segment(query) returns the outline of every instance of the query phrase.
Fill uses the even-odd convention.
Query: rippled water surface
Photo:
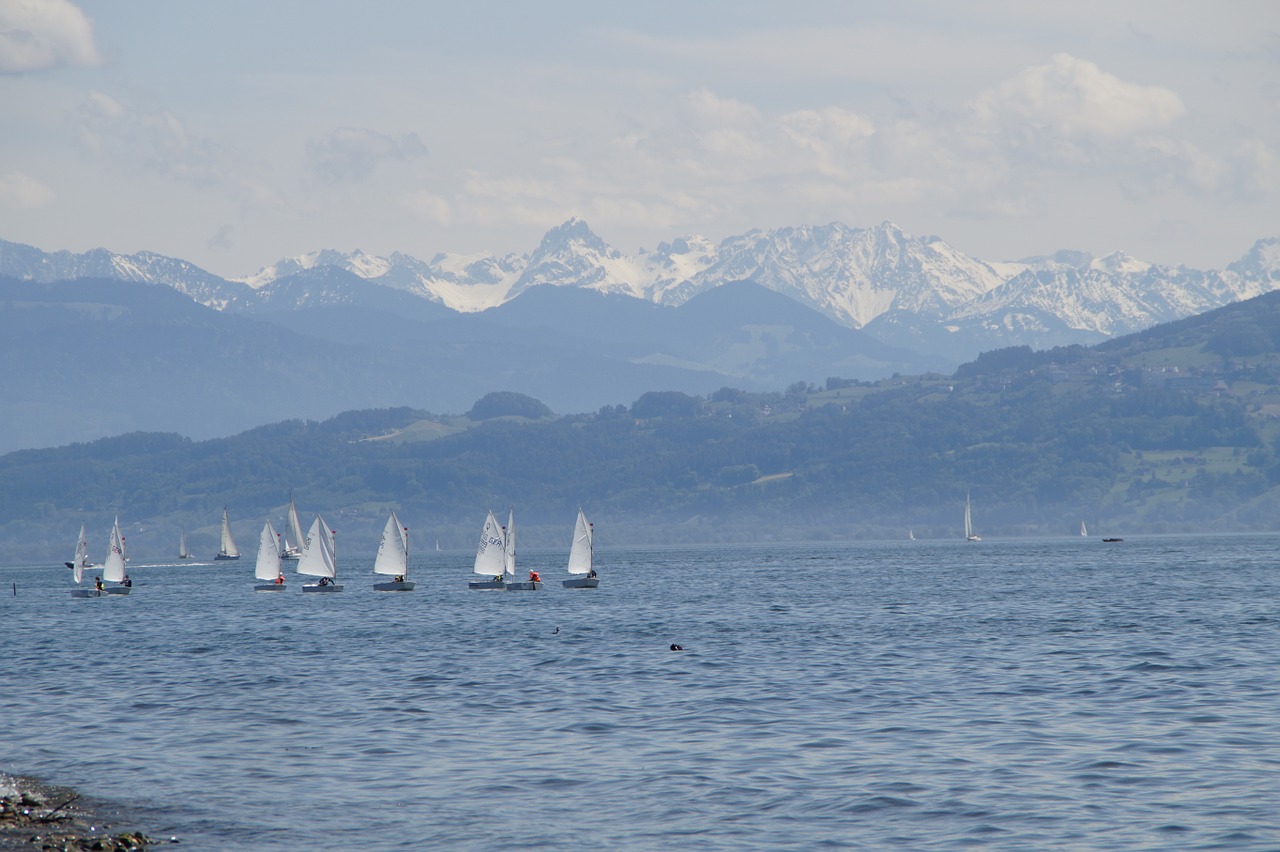
[[[1251,537],[900,543],[621,550],[600,553],[602,585],[592,592],[560,589],[562,554],[532,554],[523,561],[552,581],[542,592],[471,592],[467,554],[430,554],[414,561],[414,593],[373,593],[368,563],[342,565],[343,594],[304,595],[296,578],[282,595],[251,592],[252,561],[224,566],[134,566],[134,593],[127,598],[71,600],[65,567],[0,567],[0,768],[42,777],[130,807],[138,827],[195,849],[414,849],[1069,848],[1112,849],[1280,848],[1280,536]]]

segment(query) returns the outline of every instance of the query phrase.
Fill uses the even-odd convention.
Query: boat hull
[[[526,581],[524,582],[515,582],[506,584],[506,589],[510,591],[537,590],[542,588],[542,582]]]
[[[470,589],[475,590],[502,590],[508,587],[503,581],[497,580],[490,580],[488,581],[473,581],[468,584]]]
[[[254,589],[256,591],[284,591],[287,584],[281,583],[262,583],[260,584],[255,584]]]
[[[597,588],[599,583],[599,577],[592,577],[583,576],[567,579],[562,581],[563,588]]]
[[[116,586],[114,587],[109,587],[104,590],[107,595],[128,595],[131,591],[131,587],[123,586]]]
[[[239,560],[241,556],[237,555],[228,555],[223,553],[219,553],[214,557],[215,561]]]
[[[339,592],[344,589],[344,585],[331,583],[326,585],[312,584],[307,584],[302,587],[303,592],[319,592],[323,593],[330,592]]]
[[[375,591],[412,591],[416,584],[412,581],[389,581],[385,582],[376,583],[372,586]]]

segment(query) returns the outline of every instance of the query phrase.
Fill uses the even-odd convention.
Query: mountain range
[[[0,240],[0,389],[13,415],[0,424],[0,451],[96,438],[132,429],[166,429],[201,439],[288,417],[325,417],[353,408],[403,404],[440,412],[461,411],[490,390],[513,390],[534,395],[561,413],[632,401],[648,389],[704,393],[727,386],[759,391],[834,376],[869,380],[899,373],[946,372],[983,351],[1020,344],[1036,348],[1101,341],[1280,288],[1280,238],[1263,239],[1225,270],[1204,271],[1145,263],[1119,253],[1100,258],[1076,250],[1011,262],[986,262],[968,256],[937,237],[914,237],[892,223],[862,229],[836,224],[750,231],[718,242],[688,235],[629,256],[608,245],[578,218],[549,231],[535,250],[524,255],[437,255],[430,260],[327,250],[285,259],[238,279],[222,278],[189,262],[153,253],[51,252]]]

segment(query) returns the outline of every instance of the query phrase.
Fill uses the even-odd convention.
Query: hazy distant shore
[[[141,832],[123,828],[115,823],[111,815],[70,788],[47,784],[39,780],[0,771],[0,850],[106,850],[112,852],[147,849],[156,842]]]

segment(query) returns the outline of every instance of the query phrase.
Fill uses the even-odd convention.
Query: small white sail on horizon
[[[180,532],[180,538],[178,559],[189,559],[193,557],[189,550],[184,527]]]
[[[1088,535],[1086,525],[1084,520],[1081,520],[1079,534],[1082,537],[1087,537]]]
[[[220,549],[215,558],[217,560],[231,560],[240,558],[240,553],[232,535],[229,519],[229,513],[225,506],[222,521],[220,544]]]
[[[981,537],[974,533],[972,524],[970,498],[968,493],[966,493],[966,500],[964,518],[964,533],[966,541],[974,542],[981,541]]]

